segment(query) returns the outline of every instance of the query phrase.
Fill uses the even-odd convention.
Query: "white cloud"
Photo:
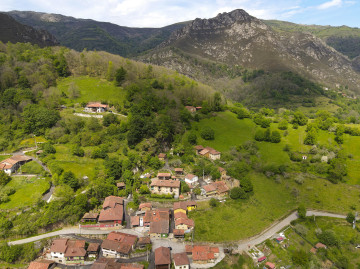
[[[343,4],[342,0],[331,0],[333,1],[329,1],[322,4],[318,6],[317,7],[317,8],[322,10],[323,9],[327,9],[329,8],[341,6]]]

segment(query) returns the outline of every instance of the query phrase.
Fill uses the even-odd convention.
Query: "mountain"
[[[188,22],[179,23],[160,28],[135,28],[119,26],[115,24],[87,19],[79,19],[61,15],[27,11],[12,11],[7,13],[18,21],[24,24],[29,25],[37,29],[42,29],[46,30],[55,36],[59,41],[61,45],[80,51],[84,49],[93,50],[101,50],[127,57],[139,54],[147,50],[154,48],[168,38],[172,32],[186,25]]]
[[[44,30],[37,30],[29,26],[21,24],[14,19],[10,16],[4,13],[0,13],[0,41],[4,43],[9,42],[15,43],[20,42],[29,42],[33,44],[36,44],[42,47],[46,46],[50,46],[57,45],[58,43],[55,37],[51,35],[51,34]]]
[[[144,61],[165,66],[177,70],[182,73],[206,83],[210,83],[230,97],[234,91],[241,91],[247,81],[238,77],[251,70],[263,70],[265,74],[277,72],[292,72],[306,79],[324,84],[332,89],[336,83],[347,87],[353,92],[360,93],[360,75],[356,70],[357,64],[325,43],[324,41],[310,33],[295,31],[276,31],[262,21],[250,15],[243,10],[238,9],[228,13],[223,13],[211,19],[196,19],[185,27],[174,32],[167,41],[163,42],[157,49],[140,58]]]
[[[332,47],[338,51],[352,59],[360,55],[360,28],[353,28],[346,26],[340,26],[336,27],[332,26],[310,25],[295,24],[290,22],[273,20],[263,20],[264,23],[272,28],[273,30],[281,32],[308,32],[320,38],[328,45]]]

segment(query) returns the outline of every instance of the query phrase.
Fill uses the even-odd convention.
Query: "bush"
[[[278,129],[283,130],[287,130],[288,128],[288,121],[286,120],[282,120],[278,125]]]
[[[231,189],[230,194],[230,198],[233,199],[245,199],[247,196],[245,192],[242,188],[238,187],[235,187]]]
[[[209,202],[210,206],[213,207],[217,207],[219,205],[219,201],[217,199],[213,198],[211,198]]]
[[[107,157],[107,152],[102,148],[98,148],[94,150],[91,154],[91,158],[95,159],[99,158],[104,159]]]
[[[151,196],[149,197],[153,198],[168,199],[173,199],[173,195],[171,194],[151,194]]]
[[[309,258],[310,260],[309,254],[303,250],[297,250],[293,252],[292,257],[292,262],[293,260],[294,264],[303,266],[305,267],[309,262]]]
[[[6,174],[3,170],[0,170],[0,186],[4,186],[5,185],[9,182],[10,182],[11,178],[10,176]]]
[[[317,235],[317,236],[321,243],[322,243],[328,246],[338,246],[339,244],[339,240],[336,235],[334,231],[330,230],[327,230],[323,232]]]
[[[197,143],[197,135],[194,133],[190,133],[187,138],[188,142],[192,145],[198,144]]]
[[[84,150],[78,145],[75,145],[72,149],[72,153],[74,156],[83,157],[85,154]]]
[[[348,212],[346,219],[348,223],[352,224],[355,219],[355,217],[353,213],[351,211],[349,214]]]
[[[270,139],[272,143],[279,143],[281,140],[281,136],[279,132],[278,131],[274,131],[271,133],[271,137]]]
[[[300,205],[297,210],[298,215],[300,219],[305,219],[306,217],[306,209],[304,205]]]
[[[203,139],[208,140],[214,140],[215,136],[215,134],[214,130],[210,127],[207,126],[202,129],[200,134]]]

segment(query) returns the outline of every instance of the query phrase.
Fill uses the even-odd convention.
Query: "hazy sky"
[[[227,12],[239,8],[246,10],[249,14],[262,19],[275,19],[288,21],[305,24],[336,25],[346,25],[354,27],[360,27],[360,0],[288,0],[213,0],[209,1],[201,0],[61,0],[57,1],[49,0],[0,0],[0,11],[21,10],[27,10],[51,13],[56,13],[79,18],[88,18],[101,21],[108,21],[122,26],[141,27],[156,27],[163,26],[182,21],[191,20],[197,18],[208,18],[216,16],[219,12]]]

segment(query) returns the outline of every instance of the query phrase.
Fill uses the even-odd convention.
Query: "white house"
[[[190,267],[190,263],[187,254],[183,252],[184,253],[179,253],[173,254],[173,258],[175,269],[189,269]]]
[[[65,257],[64,257],[67,247],[67,243],[68,239],[55,239],[54,241],[53,239],[50,249],[51,259],[59,263],[63,263],[65,259]]]
[[[187,174],[185,177],[185,182],[189,184],[194,185],[198,182],[198,176],[191,174]]]
[[[22,155],[15,155],[11,157],[0,162],[0,170],[3,170],[6,174],[10,175],[15,172],[20,168],[20,166],[27,162],[32,160],[32,158],[28,156]]]
[[[84,110],[85,112],[100,113],[107,111],[109,108],[109,106],[104,104],[102,104],[98,102],[91,102],[87,104]]]

